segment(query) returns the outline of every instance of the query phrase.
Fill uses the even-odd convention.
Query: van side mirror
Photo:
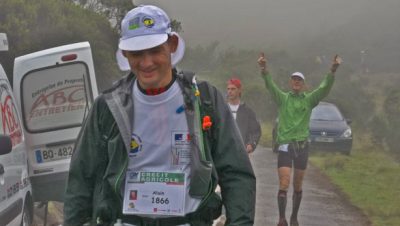
[[[6,33],[0,33],[0,51],[8,51],[9,47]]]
[[[10,137],[6,135],[0,135],[0,155],[2,155],[10,153],[12,149],[12,142]]]
[[[352,120],[348,118],[346,120],[347,124],[349,124],[349,126],[352,122]]]

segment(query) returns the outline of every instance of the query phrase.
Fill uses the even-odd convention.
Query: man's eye
[[[143,53],[142,52],[138,51],[130,51],[129,54],[130,56],[135,57],[139,56]]]
[[[155,54],[160,52],[160,48],[156,47],[157,48],[153,48],[149,50],[151,52],[149,53]]]

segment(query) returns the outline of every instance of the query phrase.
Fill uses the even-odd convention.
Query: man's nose
[[[153,58],[151,54],[145,52],[142,56],[140,60],[140,65],[143,67],[151,66],[153,63]]]

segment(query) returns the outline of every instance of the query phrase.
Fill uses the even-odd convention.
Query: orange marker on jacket
[[[203,117],[203,121],[202,126],[203,130],[207,130],[211,128],[212,124],[210,116],[207,116],[207,115]]]

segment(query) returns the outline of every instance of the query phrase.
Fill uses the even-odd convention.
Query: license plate
[[[35,152],[37,163],[42,163],[55,161],[70,158],[72,155],[74,144],[67,144],[63,145],[48,147],[41,149],[37,149]]]
[[[315,140],[317,142],[334,142],[334,139],[330,137],[316,137]]]

